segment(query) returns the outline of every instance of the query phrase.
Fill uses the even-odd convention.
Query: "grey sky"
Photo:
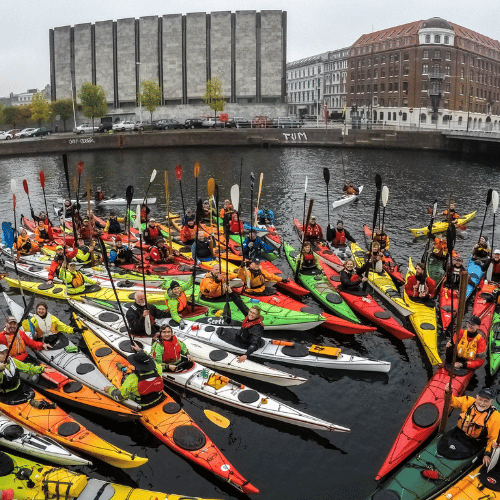
[[[177,3],[154,0],[86,0],[82,2],[74,2],[69,0],[23,1],[2,0],[0,24],[0,96],[6,96],[11,92],[22,92],[30,88],[43,88],[49,81],[49,61],[48,32],[50,28],[113,19],[177,13],[248,10],[286,10],[288,14],[288,62],[326,51],[350,45],[362,34],[418,20],[438,16],[495,39],[500,39],[500,0],[482,0],[475,2],[468,0],[421,0],[417,1],[389,0],[273,0],[255,0],[243,2],[232,0],[186,0]]]

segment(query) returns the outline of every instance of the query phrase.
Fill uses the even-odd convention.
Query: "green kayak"
[[[305,288],[309,290],[316,300],[335,315],[341,318],[354,323],[360,323],[360,321],[348,305],[333,286],[329,282],[324,274],[318,270],[318,274],[314,275],[299,273],[299,279]],[[296,270],[296,264],[295,259],[298,253],[292,246],[284,242],[283,245],[286,257],[294,273]]]
[[[429,252],[427,260],[427,275],[434,280],[436,284],[436,288],[439,287],[445,275],[445,270],[443,265],[445,261],[436,257],[432,252]]]
[[[500,367],[500,315],[498,312],[494,312],[493,318],[489,334],[489,370],[491,375],[493,375],[497,372]]]

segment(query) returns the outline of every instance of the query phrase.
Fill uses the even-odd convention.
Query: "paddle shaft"
[[[12,348],[17,336],[19,330],[21,326],[23,321],[28,317],[30,311],[34,304],[35,300],[35,295],[32,296],[28,305],[26,303],[25,299],[23,294],[23,299],[25,307],[24,312],[18,323],[11,342],[10,343],[4,363],[8,363],[9,356]]]
[[[422,262],[424,262],[427,266],[428,254],[432,238],[432,228],[436,214],[437,210],[437,199],[436,199],[433,205],[433,209],[429,226],[428,227],[428,238],[426,246],[422,258]]]
[[[222,272],[221,265],[221,253],[220,232],[220,227],[218,223],[216,224],[217,228],[217,235],[218,249],[218,253],[219,267]],[[218,185],[215,185],[215,198],[216,210],[217,214],[216,215],[218,221],[219,215],[219,192]]]
[[[486,205],[482,223],[479,236],[478,239],[478,244],[480,240],[481,239],[485,221],[486,216],[488,207],[491,201],[492,197],[492,189],[489,189],[487,194]]]
[[[257,225],[257,216],[258,210],[260,203],[261,192],[262,188],[263,180],[263,173],[261,173],[260,176],[259,186],[258,197],[257,205],[255,209],[254,223],[254,227],[258,226]],[[253,211],[253,206],[252,209]]]
[[[48,218],[48,213],[47,202],[45,192],[45,176],[43,171],[40,171],[40,176],[39,174],[40,180],[40,182],[42,189],[46,211],[47,216]]]
[[[69,173],[67,155],[63,153],[63,165],[65,174],[68,193],[68,196],[71,203],[71,193],[69,177]],[[78,247],[76,226],[74,214],[74,210],[72,208],[71,215],[72,221],[72,225],[74,240],[74,245]],[[64,220],[63,222],[63,230],[64,228]],[[78,209],[78,204],[77,207]]]
[[[182,187],[182,182],[180,179],[179,182],[181,198],[183,212],[183,216],[182,219],[184,219],[185,215],[185,206]]]
[[[27,195],[29,203],[31,213],[33,214],[34,213],[31,202],[29,192],[28,185],[26,180],[23,180],[23,186]]]
[[[303,234],[300,252],[299,255],[297,262],[295,274],[295,281],[299,281],[298,280],[301,264],[301,260],[306,239],[306,235],[312,211],[312,209],[314,201],[312,198],[309,203],[309,207],[308,207],[306,223],[303,227]]]
[[[168,177],[168,173],[165,169],[165,191],[166,195],[167,213],[167,224],[168,232],[169,248],[169,252],[171,255],[173,251],[172,246],[172,238],[170,226],[170,199],[169,192]]]
[[[344,178],[344,183],[347,184],[345,168],[344,164],[343,155],[342,149],[340,150],[341,154],[341,158],[343,170]]]

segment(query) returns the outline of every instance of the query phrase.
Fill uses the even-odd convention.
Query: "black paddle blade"
[[[215,184],[214,192],[215,196],[215,200],[217,209],[218,211],[219,201],[219,189],[217,184]],[[217,215],[218,217],[218,214]]]
[[[382,179],[380,175],[381,174],[376,174],[375,179],[375,180],[377,191],[381,191],[382,187]]]
[[[131,185],[129,185],[126,189],[126,200],[128,205],[130,205],[132,201],[134,192],[134,187]]]
[[[203,207],[203,203],[202,199],[198,199],[197,205],[197,209],[200,213],[202,211]]]
[[[224,307],[223,312],[223,318],[226,324],[230,325],[232,320],[231,315],[231,311],[229,301],[227,301]]]
[[[250,177],[250,182],[251,180],[250,185],[251,189],[254,189],[255,180],[255,176],[253,172],[251,172]]]
[[[328,168],[326,167],[324,167],[323,172],[324,179],[327,185],[329,184],[330,178],[330,173]]]
[[[456,240],[456,228],[454,224],[450,223],[449,224],[447,230],[447,247],[448,253],[451,257],[454,249],[455,244]]]
[[[330,242],[333,238],[333,229],[330,224],[328,224],[326,232],[326,237],[328,242]]]
[[[493,189],[490,188],[487,193],[486,206],[488,207],[490,204],[492,200],[492,197]]]
[[[109,266],[109,262],[108,258],[107,249],[106,249],[104,241],[103,242],[102,238],[98,238],[99,243],[100,245],[103,262],[107,270],[108,270]]]

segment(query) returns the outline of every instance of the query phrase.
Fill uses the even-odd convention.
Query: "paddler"
[[[197,230],[197,226],[195,224],[195,219],[189,219],[186,225],[183,226],[180,233],[180,238],[183,244],[188,245],[192,245],[195,240]]]
[[[15,333],[17,335],[10,353],[12,357],[13,357],[20,361],[24,361],[29,355],[26,349],[26,346],[35,351],[40,351],[44,349],[50,349],[50,344],[34,340],[27,335],[23,330],[17,327],[17,319],[13,316],[8,316],[3,330],[0,334],[0,343],[9,346],[12,342]]]
[[[97,236],[101,234],[104,227],[94,219],[91,214],[90,218],[86,215],[83,220],[83,224],[79,231],[80,236],[85,242],[90,243],[93,237]]]
[[[189,353],[188,349],[184,343],[177,339],[169,325],[163,324],[160,328],[158,338],[153,344],[151,348],[151,356],[156,363],[161,365],[162,369],[167,369],[171,371],[177,371],[180,367],[181,363],[187,359],[188,362],[192,362],[193,358]]]
[[[331,229],[331,239],[330,244],[337,247],[346,245],[346,241],[352,242],[356,244],[355,239],[351,235],[344,227],[342,220],[338,220],[336,227]]]
[[[500,284],[500,249],[495,249],[491,258],[488,264],[488,266],[485,266],[487,270],[490,265],[491,267],[491,276],[490,281]]]
[[[77,295],[85,292],[88,286],[96,285],[98,281],[88,278],[87,276],[76,269],[76,262],[72,261],[68,263],[63,262],[59,271],[59,277],[66,286],[67,293],[70,295]]]
[[[36,341],[40,341],[49,344],[57,338],[58,333],[70,334],[83,331],[79,328],[74,328],[62,322],[56,317],[48,312],[47,302],[41,301],[35,306],[35,314],[30,318],[25,320],[22,325],[23,329],[30,332],[31,338]]]
[[[66,218],[71,218],[73,214],[73,211],[76,207],[72,204],[70,199],[66,198],[64,202],[64,206],[62,207],[58,210],[58,215],[61,216],[65,213]]]
[[[426,267],[424,263],[418,263],[415,267],[415,273],[408,278],[405,285],[405,291],[412,301],[419,302],[426,302],[435,297],[436,291],[436,285],[434,280],[426,275]]]
[[[461,329],[459,333],[454,335],[453,342],[448,341],[446,345],[446,359],[448,364],[452,362],[454,346],[457,345],[457,358],[455,364],[455,368],[463,368],[475,370],[483,365],[485,361],[487,345],[482,332],[479,328],[481,324],[481,319],[476,316],[472,316],[467,322],[467,329]]]
[[[243,224],[242,222],[238,222],[238,214],[234,212],[231,216],[231,219],[229,225],[229,232],[232,234],[242,234],[244,230],[243,228]]]
[[[243,241],[242,250],[243,258],[252,260],[256,259],[260,261],[266,260],[264,256],[262,256],[262,252],[267,253],[272,253],[274,249],[260,238],[257,235],[257,230],[251,229],[248,234],[247,238]]]
[[[137,352],[128,356],[127,360],[134,368],[133,372],[126,374],[128,367],[122,367],[125,371],[125,380],[119,389],[111,385],[103,389],[114,399],[118,401],[131,399],[140,404],[142,410],[153,407],[163,401],[165,397],[163,390],[162,368],[161,364],[157,364],[154,360],[133,342],[132,349]]]
[[[243,261],[241,266],[238,270],[238,278],[242,280],[244,285],[244,291],[249,294],[256,295],[272,295],[276,293],[276,289],[270,289],[266,287],[266,282],[288,282],[288,279],[283,279],[261,268],[260,261],[257,259],[253,259],[247,266],[245,261]]]
[[[37,224],[35,228],[35,239],[40,247],[46,244],[51,243],[54,239],[51,226],[46,225],[41,219]]]
[[[344,192],[346,196],[358,195],[359,194],[359,190],[355,185],[355,184],[351,182],[349,183],[344,184],[343,188],[343,192]]]
[[[148,303],[146,309],[146,303],[144,291],[136,291],[134,297],[134,303],[127,309],[126,316],[127,322],[129,325],[132,335],[137,336],[147,336],[145,328],[145,318],[149,315],[153,335],[155,335],[159,330],[155,320],[171,317],[168,311],[160,310],[153,304]]]
[[[169,251],[169,246],[165,245],[165,241],[163,237],[159,237],[155,244],[151,247],[149,256],[151,261],[156,264],[169,263],[173,262],[174,256],[178,256],[180,255],[178,251],[174,250],[172,256]]]
[[[197,211],[198,220],[201,221],[210,223],[211,222],[210,217],[211,212],[210,209],[210,204],[209,200],[204,200],[202,205],[202,209]]]
[[[53,284],[53,281],[61,266],[65,259],[69,261],[74,258],[75,258],[78,252],[78,248],[76,247],[70,250],[69,248],[58,245],[56,248],[56,254],[50,266],[48,277],[48,284]]]
[[[265,226],[269,225],[273,225],[274,221],[274,212],[266,207],[262,208],[257,211],[257,224]]]
[[[358,270],[362,275],[368,268],[374,272],[379,273],[383,272],[385,260],[384,255],[380,248],[380,244],[378,242],[374,241],[371,246],[371,251],[367,252],[365,259],[365,264]]]
[[[491,461],[492,446],[498,439],[500,428],[500,414],[493,405],[494,394],[488,389],[482,389],[477,394],[475,398],[470,396],[455,397],[451,394],[451,407],[460,409],[461,413],[459,417],[455,434],[456,440],[472,449],[479,449],[485,445],[485,453],[482,461],[483,465],[488,466]],[[451,391],[448,387],[447,391]]]
[[[381,250],[384,255],[388,255],[388,251],[390,247],[390,241],[388,236],[385,231],[385,227],[381,227],[383,228],[376,229],[373,235],[373,241],[379,243],[380,247]]]
[[[97,187],[96,191],[94,195],[95,203],[98,204],[105,199],[105,196],[101,188],[102,187]]]
[[[114,241],[114,246],[111,250],[109,254],[109,262],[117,266],[124,264],[128,264],[132,263],[133,259],[133,254],[132,250],[128,248],[128,246],[124,245],[121,236],[117,236]]]
[[[224,202],[223,208],[221,208],[219,215],[221,219],[224,219],[225,215],[230,213],[234,212],[234,208],[230,200],[228,199],[227,198]]]
[[[362,275],[355,270],[355,262],[351,259],[347,259],[344,264],[344,269],[340,273],[340,280],[341,284],[339,288],[343,291],[348,292],[355,293],[362,292],[362,284],[369,280],[367,277]]]
[[[458,254],[453,256],[451,269],[447,271],[446,276],[446,280],[443,285],[444,287],[456,290],[458,290],[459,286],[460,278],[460,271],[467,271],[463,264],[463,258]],[[470,282],[470,276],[469,279]]]
[[[193,214],[193,210],[190,208],[188,208],[185,212],[185,213],[182,219],[181,224],[183,226],[187,225],[188,221],[191,220],[195,221],[195,215]]]
[[[140,215],[141,223],[147,223],[148,217],[151,210],[150,209],[147,205],[148,204],[142,204],[140,208]]]
[[[176,322],[180,323],[181,319],[179,313],[187,309],[188,305],[188,300],[184,290],[189,290],[192,286],[193,277],[191,275],[188,281],[183,283],[182,285],[178,282],[174,280],[171,282],[165,294],[166,305],[167,305],[171,316]]]
[[[209,299],[216,299],[222,297],[226,293],[226,289],[230,294],[232,289],[228,286],[225,273],[221,273],[220,265],[216,264],[211,268],[211,271],[205,275],[200,284],[200,293],[202,298]]]
[[[264,330],[263,323],[263,319],[260,307],[254,305],[249,309],[245,306],[247,313],[240,330],[236,335],[235,339],[242,347],[246,347],[247,349],[246,353],[237,358],[237,362],[243,362],[254,352],[261,347],[263,343],[262,338]]]
[[[320,241],[324,240],[322,229],[320,225],[316,223],[316,218],[313,214],[310,218],[309,225],[308,223],[305,238],[308,241]]]
[[[445,259],[447,255],[448,251],[447,242],[447,238],[446,234],[443,234],[440,238],[436,236],[434,239],[434,243],[432,252],[434,256],[440,259]],[[453,256],[457,255],[456,254],[454,250],[453,252]]]
[[[195,257],[199,264],[202,260],[207,260],[207,258],[211,258],[213,254],[214,240],[213,235],[208,241],[204,232],[200,231],[197,238],[192,245],[191,250],[192,256],[194,260]]]
[[[89,245],[86,245],[83,239],[79,237],[78,242],[78,249],[76,257],[76,261],[87,265],[91,263],[92,259],[92,254],[95,248],[95,244],[94,240],[91,240]]]
[[[41,219],[45,225],[52,226],[52,224],[46,213],[43,211],[40,212],[38,216],[36,216],[32,210],[31,214],[33,219],[36,224],[38,224],[38,223]]]
[[[310,242],[306,241],[303,246],[303,250],[302,255],[298,255],[296,258],[296,263],[299,267],[300,273],[309,274],[321,274],[321,268],[318,257],[314,252],[312,246]]]
[[[488,244],[487,238],[481,235],[478,242],[474,245],[472,253],[472,260],[479,260],[483,261],[489,258],[491,253],[491,249]]]
[[[147,226],[143,233],[143,237],[144,241],[147,245],[154,245],[158,239],[161,235],[159,226],[154,218],[150,218]]]
[[[452,223],[456,225],[459,218],[459,214],[456,210],[456,204],[454,203],[450,203],[449,208],[449,209],[444,210],[441,215],[445,216],[445,221],[449,223]]]
[[[115,212],[111,212],[108,220],[105,226],[104,231],[105,233],[112,234],[120,234],[123,232],[121,226],[120,227],[120,222],[124,222],[124,218],[118,219]]]
[[[15,246],[17,251],[20,255],[26,255],[33,254],[39,251],[39,247],[37,243],[29,237],[29,236],[25,228],[21,229]]]

